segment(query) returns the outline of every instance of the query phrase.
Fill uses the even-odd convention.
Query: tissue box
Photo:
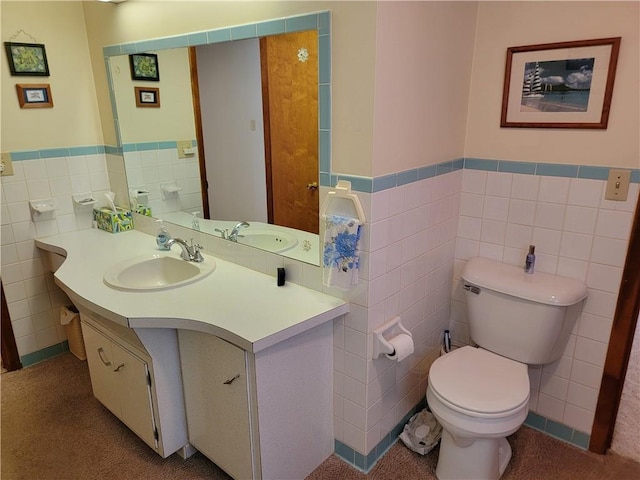
[[[137,213],[142,215],[151,217],[152,215],[151,207],[143,205],[138,205],[138,206],[135,211]]]
[[[93,217],[97,224],[98,228],[111,233],[116,233],[128,230],[133,230],[133,220],[131,211],[117,207],[117,213],[114,213],[110,208],[93,208]]]

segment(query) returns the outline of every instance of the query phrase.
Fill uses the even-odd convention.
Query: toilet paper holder
[[[372,358],[376,359],[383,355],[393,355],[395,351],[394,347],[387,341],[400,334],[405,334],[412,337],[412,333],[401,324],[401,317],[397,316],[388,322],[374,330],[373,343],[373,354]]]

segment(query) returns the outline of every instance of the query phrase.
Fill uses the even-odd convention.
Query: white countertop
[[[121,325],[132,328],[170,328],[194,330],[218,336],[250,352],[258,352],[348,312],[350,306],[343,300],[291,283],[278,288],[275,278],[215,257],[216,267],[214,272],[198,282],[167,290],[134,292],[117,290],[107,286],[103,281],[103,272],[115,263],[141,255],[157,253],[154,237],[135,230],[113,234],[94,229],[36,239],[36,246],[43,250],[51,251],[68,257],[55,274],[56,281],[75,303]],[[171,254],[179,258],[180,249],[175,245]]]

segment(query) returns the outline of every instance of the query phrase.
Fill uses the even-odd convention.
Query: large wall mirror
[[[330,177],[330,65],[329,12],[323,12],[259,23],[105,48],[116,127],[122,149],[131,205],[150,207],[153,217],[228,239],[237,223],[248,222],[239,231],[237,242],[314,264],[319,264],[319,192],[320,176]],[[134,78],[130,56],[133,52],[145,54],[155,63],[156,73],[149,79]]]

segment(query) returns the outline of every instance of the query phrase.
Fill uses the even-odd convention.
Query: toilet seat
[[[479,348],[465,346],[443,356],[434,362],[429,373],[429,384],[432,391],[441,402],[453,410],[473,417],[488,418],[497,418],[506,417],[519,411],[528,403],[530,391],[528,370],[526,365]]]

